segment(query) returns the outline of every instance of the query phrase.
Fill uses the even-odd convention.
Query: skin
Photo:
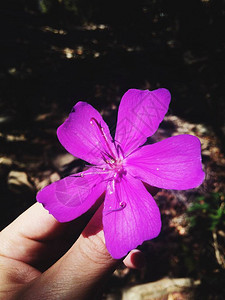
[[[101,294],[101,289],[105,281],[119,265],[123,261],[113,259],[108,252],[105,246],[101,220],[101,216],[102,206],[88,212],[72,222],[62,224],[55,220],[53,216],[46,211],[41,204],[36,203],[22,214],[6,228],[0,232],[0,299],[6,299],[10,300],[21,299],[25,300],[30,299],[34,300],[39,299],[43,299],[47,300],[56,299],[64,300],[65,299],[98,299]],[[124,264],[131,268],[139,268],[144,266],[144,256],[140,251],[136,250],[130,252],[124,260]]]

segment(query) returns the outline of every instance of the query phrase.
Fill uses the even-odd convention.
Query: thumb
[[[102,224],[102,205],[97,211],[78,239],[68,252],[50,268],[40,276],[26,286],[20,294],[21,299],[44,299],[48,300],[57,299],[77,299],[81,300],[86,299],[94,299],[94,295],[99,289],[95,287],[100,287],[106,278],[113,272],[120,262],[120,260],[113,259],[108,252],[105,246],[104,236]]]

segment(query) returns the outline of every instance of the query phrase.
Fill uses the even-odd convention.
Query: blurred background
[[[164,87],[170,90],[172,97],[170,110],[152,140],[157,141],[173,135],[187,133],[198,136],[202,145],[203,166],[207,176],[204,182],[199,188],[186,191],[160,191],[155,197],[162,214],[163,227],[160,236],[153,240],[146,242],[140,247],[146,255],[147,265],[143,270],[132,270],[122,267],[115,272],[104,290],[104,299],[225,299],[225,183],[225,96],[223,92],[225,81],[225,0],[139,0],[134,1],[74,0],[3,0],[0,4],[0,190],[0,228],[2,229],[27,208],[35,202],[36,192],[46,185],[72,173],[82,170],[84,163],[67,153],[57,140],[56,129],[64,121],[74,104],[80,100],[86,101],[99,110],[112,129],[115,128],[117,110],[121,97],[129,88],[150,89]]]

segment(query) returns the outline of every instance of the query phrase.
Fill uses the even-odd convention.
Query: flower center
[[[107,164],[102,168],[105,172],[105,170],[109,171],[113,171],[113,180],[117,181],[122,179],[121,178],[127,173],[123,166],[123,162],[124,154],[122,148],[113,141],[109,141],[109,139],[105,132],[104,128],[101,125],[95,118],[90,118],[90,123],[91,125],[96,127],[96,133],[98,134],[98,138],[102,146],[100,151],[103,161]]]
[[[116,181],[120,181],[122,177],[126,175],[127,171],[125,169],[123,165],[123,160],[119,158],[120,159],[117,159],[113,165],[110,165],[110,166],[114,173],[114,176],[113,176]]]
[[[123,210],[127,205],[127,203],[118,199],[118,195],[116,193],[116,188],[115,190],[116,183],[120,182],[124,176],[126,176],[127,172],[124,167],[123,163],[124,157],[124,153],[120,145],[115,142],[110,140],[110,134],[107,134],[104,129],[101,125],[95,118],[90,118],[90,124],[96,128],[95,132],[97,135],[97,141],[96,147],[99,151],[104,162],[102,165],[93,166],[97,169],[93,172],[96,174],[101,174],[105,173],[108,174],[107,179],[108,183],[107,187],[109,194],[115,194],[117,201],[115,208],[113,208],[110,206],[108,210],[104,210],[104,213],[107,214]],[[82,177],[85,175],[82,173],[78,176]],[[84,173],[87,174],[89,173]]]

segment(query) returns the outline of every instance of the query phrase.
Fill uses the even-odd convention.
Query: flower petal
[[[113,186],[108,186],[104,205],[103,216],[103,224],[106,246],[112,257],[118,259],[126,255],[131,250],[143,243],[143,241],[151,239],[157,236],[160,232],[161,226],[160,212],[154,200],[145,188],[142,182],[136,179],[131,176],[127,175],[119,182],[115,182],[115,186],[112,192],[112,187]],[[108,184],[112,185],[112,183]]]
[[[145,143],[147,138],[155,133],[160,123],[163,119],[168,109],[169,104],[171,97],[168,89],[161,88],[153,91],[132,89],[131,89],[126,92],[122,98],[119,108],[118,115],[117,125],[115,137],[115,141],[120,145],[126,155],[130,153],[135,149]]]
[[[94,164],[98,164],[102,161],[102,157],[101,153],[108,151],[108,148],[105,142],[106,138],[109,146],[113,149],[115,148],[112,143],[112,139],[107,125],[102,118],[98,111],[93,108],[90,104],[83,102],[78,102],[73,108],[67,120],[59,127],[57,131],[58,139],[68,152],[75,156],[88,162]],[[105,140],[103,137],[103,132],[104,130]]]
[[[140,148],[135,152],[134,152],[126,159],[127,169],[130,174],[153,186],[178,190],[189,189],[199,186],[204,180],[204,174],[201,163],[201,147],[199,139],[197,137],[190,135],[177,135],[179,136],[174,136],[157,143],[151,145],[147,145]]]
[[[37,197],[37,201],[43,204],[44,207],[60,222],[67,222],[72,220],[78,217],[87,211],[95,202],[99,198],[106,188],[106,183],[104,179],[103,175],[96,174],[94,168],[90,168],[89,170],[82,173],[75,174],[64,178],[49,185],[44,188],[38,192]]]

